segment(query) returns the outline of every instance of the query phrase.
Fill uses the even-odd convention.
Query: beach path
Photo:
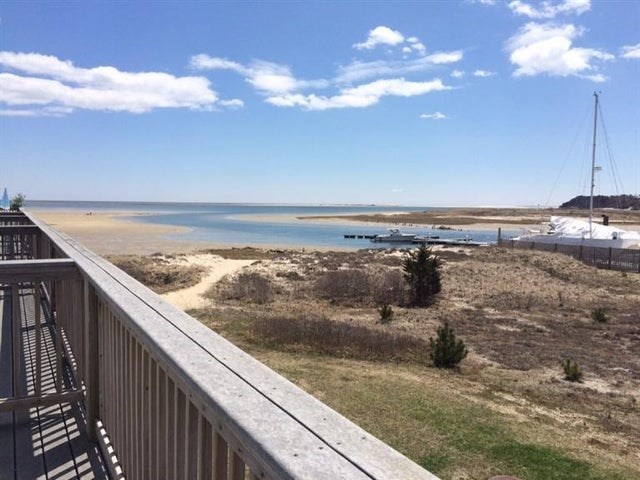
[[[177,264],[200,266],[205,269],[205,273],[200,282],[194,286],[166,293],[161,296],[179,309],[186,310],[206,307],[208,303],[207,299],[202,295],[217,282],[227,275],[232,274],[255,262],[257,260],[246,260],[226,259],[217,255],[205,254],[194,254],[179,257],[174,260]]]

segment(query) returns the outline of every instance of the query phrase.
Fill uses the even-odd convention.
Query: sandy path
[[[191,287],[163,294],[162,297],[170,303],[179,308],[185,311],[191,309],[207,307],[208,301],[202,295],[213,285],[226,275],[231,274],[255,262],[257,260],[243,260],[225,259],[217,255],[203,254],[194,254],[176,259],[176,263],[182,264],[202,266],[208,271],[199,283]]]

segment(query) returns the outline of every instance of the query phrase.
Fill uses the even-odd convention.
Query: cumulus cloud
[[[597,61],[608,61],[613,60],[614,56],[604,51],[588,48],[573,47],[573,41],[585,32],[571,24],[557,25],[550,23],[539,23],[531,22],[522,27],[516,34],[507,41],[506,48],[510,55],[510,62],[518,67],[513,75],[517,77],[545,74],[552,76],[576,76],[589,79],[595,82],[601,82],[607,79],[602,74],[598,73]]]
[[[507,5],[515,15],[526,16],[533,19],[551,19],[555,17],[559,14],[575,14],[579,15],[590,10],[590,0],[566,0],[556,3],[549,1],[543,1],[537,7],[531,4],[520,0],[513,0]]]
[[[387,45],[394,46],[404,42],[404,37],[400,32],[385,26],[377,26],[369,32],[367,39],[365,42],[354,44],[353,47],[359,50],[367,49],[368,50],[372,49],[379,45]]]
[[[0,64],[4,71],[0,75],[0,102],[10,107],[8,115],[61,115],[77,109],[116,111],[143,113],[158,108],[182,108],[206,110],[214,109],[219,99],[216,92],[211,89],[209,81],[203,77],[177,77],[163,72],[124,72],[110,66],[87,68],[76,67],[71,61],[63,61],[54,56],[31,53],[20,53],[1,51]],[[15,113],[28,111],[32,113]]]
[[[473,76],[483,78],[490,77],[496,75],[496,73],[494,72],[489,71],[480,69],[478,69],[473,72]]]
[[[272,105],[283,107],[298,107],[308,110],[322,110],[344,108],[362,108],[371,106],[379,102],[383,96],[393,96],[408,97],[422,95],[434,91],[448,90],[452,88],[447,86],[439,79],[422,82],[408,81],[402,78],[382,79],[355,87],[342,89],[336,96],[321,96],[314,94],[305,95],[297,93],[269,97],[265,100]]]
[[[465,72],[461,70],[454,70],[451,72],[451,76],[458,79],[463,78],[465,74]]]
[[[640,59],[640,43],[637,43],[639,44],[628,46],[626,46],[622,47],[621,57],[629,59]]]
[[[436,120],[446,119],[449,118],[449,117],[442,113],[438,111],[435,112],[430,114],[421,114],[420,117],[421,119]]]

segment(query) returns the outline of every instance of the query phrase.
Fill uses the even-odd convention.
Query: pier
[[[67,235],[58,232],[28,213],[0,215],[0,284],[1,288],[0,403],[0,478],[224,479],[228,480],[261,479],[436,479],[436,477],[233,345]]]

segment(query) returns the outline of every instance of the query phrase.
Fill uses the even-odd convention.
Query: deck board
[[[31,479],[82,479],[108,478],[97,444],[90,441],[85,432],[85,423],[82,410],[78,404],[61,404],[10,413],[0,413],[0,468],[0,480]],[[35,393],[36,349],[34,297],[32,289],[24,288],[20,290],[22,350],[21,355],[21,385],[23,392]],[[0,344],[0,398],[12,396],[11,296],[9,288],[0,288],[0,311],[1,317]],[[51,325],[43,312],[41,328],[42,338],[41,384],[42,392],[55,392],[55,350]],[[65,382],[70,387],[71,377],[67,367]]]

